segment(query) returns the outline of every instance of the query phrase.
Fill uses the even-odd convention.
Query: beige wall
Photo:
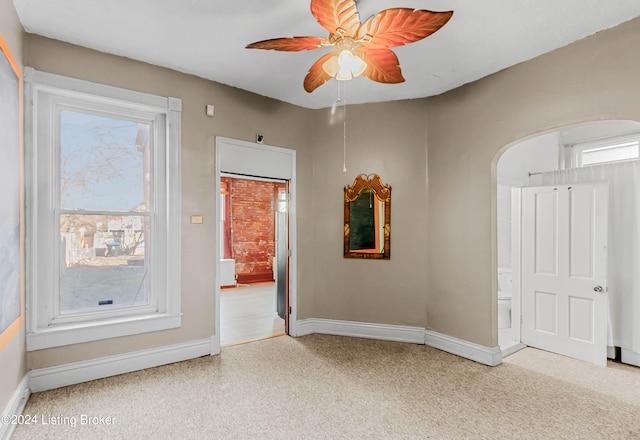
[[[298,150],[298,319],[313,317],[418,326],[487,346],[497,345],[495,286],[495,165],[499,151],[506,145],[531,135],[582,122],[603,119],[640,119],[640,58],[629,56],[640,44],[640,20],[636,20],[448,93],[427,99],[348,107],[347,173],[342,172],[342,124],[332,119],[328,110],[307,110],[188,75],[32,35],[25,38],[25,65],[46,71],[162,95],[183,99],[183,198],[182,259],[183,328],[28,353],[28,368],[34,369],[209,337],[213,333],[214,230],[213,144],[217,135],[253,142],[257,131],[265,135],[265,143]],[[346,260],[342,258],[343,187],[360,174],[376,173],[392,186],[391,261]],[[203,214],[204,225],[192,225],[187,221],[190,214]],[[203,110],[208,103],[216,105],[216,117],[207,119]]]
[[[35,369],[210,337],[214,332],[215,221],[214,158],[215,135],[255,142],[255,135],[259,132],[265,136],[265,144],[297,149],[299,258],[298,263],[299,313],[301,317],[310,316],[312,310],[309,305],[312,287],[309,281],[312,269],[309,258],[312,247],[309,237],[313,234],[311,208],[311,160],[308,143],[311,126],[311,111],[188,75],[124,58],[113,56],[33,35],[27,35],[25,42],[25,64],[39,70],[45,71],[160,95],[182,98],[182,121],[182,328],[177,329],[36,351],[28,353],[28,368]],[[203,225],[191,225],[188,219],[191,214],[204,215]],[[215,104],[215,117],[210,118],[205,115],[205,104]]]
[[[26,372],[25,332],[23,326],[7,345],[0,352],[0,403],[0,413],[5,408]],[[12,0],[0,0],[0,33],[10,49],[17,63],[22,67],[23,55],[23,36],[24,32],[17,17]]]
[[[425,100],[350,107],[348,113],[348,173],[342,173],[342,120],[332,121],[328,110],[307,110],[188,75],[29,34],[26,39],[26,65],[40,70],[151,93],[183,98],[182,134],[183,179],[182,184],[183,206],[182,261],[183,325],[181,329],[35,351],[28,354],[28,367],[35,369],[208,337],[213,333],[214,245],[213,142],[216,135],[251,141],[258,132],[265,134],[265,143],[297,149],[298,204],[298,319],[314,317],[419,326],[426,325],[426,119]],[[359,261],[342,259],[343,186],[352,183],[357,174],[378,172],[384,180],[393,186],[392,221],[392,261]],[[205,215],[204,225],[189,225],[188,216],[195,213]],[[216,117],[207,119],[203,110],[209,102],[216,106]]]
[[[343,173],[343,129],[341,110],[332,118],[328,109],[316,111],[316,144],[313,150],[313,212],[316,219],[314,237],[315,278],[314,317],[366,322],[416,326],[425,327],[427,310],[426,295],[426,226],[427,212],[426,179],[427,162],[426,151],[426,104],[423,99],[376,104],[349,106],[347,112],[347,172]],[[343,209],[344,185],[351,185],[358,174],[378,173],[384,182],[392,186],[391,221],[391,260],[343,259]]]
[[[427,320],[429,329],[487,346],[497,345],[495,285],[496,261],[495,243],[496,229],[495,219],[496,189],[495,166],[500,150],[514,141],[561,127],[597,120],[640,120],[640,57],[634,56],[640,46],[640,18],[573,44],[429,100],[428,116],[429,186],[429,286]]]

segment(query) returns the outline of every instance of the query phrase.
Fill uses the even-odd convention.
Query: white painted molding
[[[0,413],[0,415],[17,416],[22,414],[27,401],[31,393],[29,387],[29,372],[23,378],[12,396],[3,412]],[[0,440],[9,440],[14,430],[17,425],[13,424],[5,424],[0,421]]]
[[[296,321],[296,334],[291,336],[300,337],[310,335],[316,333],[314,326],[316,319],[305,319]]]
[[[24,82],[28,84],[38,84],[42,87],[58,90],[58,93],[67,93],[70,91],[105,97],[127,103],[131,107],[136,107],[140,105],[147,107],[154,107],[160,109],[180,110],[182,101],[178,98],[169,98],[123,88],[93,82],[37,70],[31,67],[24,67]]]
[[[315,333],[383,340],[421,344],[425,344],[424,329],[425,328],[384,324],[369,323],[313,318],[297,321],[297,336],[302,336]]]
[[[110,339],[129,335],[153,332],[181,327],[182,317],[179,313],[174,315],[164,314],[118,318],[110,320],[98,321],[88,324],[72,325],[37,331],[28,331],[26,337],[27,351],[33,351],[53,347],[75,344],[103,339]]]
[[[640,354],[633,351],[631,349],[621,348],[621,362],[639,367],[640,367]]]
[[[218,338],[214,335],[209,338],[210,344],[210,355],[212,356],[220,354],[221,351],[220,338]]]
[[[490,366],[494,366],[499,365],[502,361],[502,352],[498,346],[492,348],[473,343],[446,335],[429,330],[425,330],[425,343],[430,346],[449,353],[468,359]]]
[[[499,365],[502,361],[502,353],[499,347],[490,348],[442,334],[419,327],[400,326],[394,325],[344,321],[325,319],[312,318],[297,321],[297,336],[309,335],[314,333],[385,340],[421,344],[425,344],[449,353],[490,366]]]
[[[182,361],[212,354],[213,345],[210,337],[201,340],[149,349],[128,353],[35,370],[30,372],[30,387],[33,392],[38,392],[98,379]]]
[[[517,344],[509,347],[504,350],[501,350],[502,354],[502,359],[515,353],[527,347],[527,346],[521,343]]]

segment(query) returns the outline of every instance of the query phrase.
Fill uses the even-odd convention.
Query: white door
[[[524,344],[600,365],[606,365],[608,309],[606,281],[607,233],[607,185],[599,183],[522,188],[522,340]]]

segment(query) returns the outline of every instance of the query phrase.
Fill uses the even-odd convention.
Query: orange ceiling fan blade
[[[354,0],[311,0],[311,10],[312,14],[322,26],[332,34],[339,34],[338,29],[342,29],[345,35],[355,36],[361,25],[355,2]]]
[[[249,44],[245,48],[252,49],[276,50],[281,51],[291,51],[314,50],[331,43],[327,39],[319,37],[308,37],[303,37],[279,38],[261,41]]]
[[[423,39],[437,31],[447,23],[453,14],[453,11],[441,12],[436,12],[425,10],[416,10],[409,8],[391,8],[380,12],[365,22],[358,32],[358,38],[362,38],[369,34],[371,40],[364,43],[368,48],[377,49],[397,47]]]
[[[310,6],[312,15],[330,34],[328,38],[314,37],[298,37],[270,39],[249,44],[245,48],[284,51],[312,50],[323,47],[334,46],[334,52],[325,54],[312,65],[304,80],[304,88],[309,94],[333,77],[339,80],[348,80],[361,74],[376,82],[391,84],[405,82],[396,54],[389,49],[422,40],[440,29],[451,19],[454,11],[438,12],[408,8],[390,8],[380,12],[362,24],[357,9],[356,0],[311,0]]]
[[[367,63],[367,67],[363,75],[374,81],[381,83],[397,84],[405,81],[400,68],[398,59],[395,53],[388,49],[372,49],[361,47],[357,49],[357,54]]]
[[[336,55],[333,53],[329,53],[324,55],[313,64],[310,69],[304,80],[304,89],[309,93],[313,92],[317,88],[322,85],[327,81],[333,77],[328,75],[323,68],[324,63]]]

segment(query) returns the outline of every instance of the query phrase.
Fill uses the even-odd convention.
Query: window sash
[[[54,149],[57,163],[52,178],[56,183],[56,192],[54,214],[55,221],[51,233],[55,236],[60,234],[60,217],[65,214],[78,215],[85,214],[89,215],[100,214],[115,216],[146,216],[151,219],[149,233],[145,240],[152,244],[157,239],[156,228],[156,198],[160,198],[156,191],[162,185],[156,185],[158,164],[156,162],[156,144],[163,145],[165,140],[158,128],[162,126],[163,121],[157,114],[137,111],[112,105],[105,109],[105,103],[94,98],[88,101],[64,96],[53,100],[49,111],[55,114],[55,121],[52,127],[55,139]],[[99,116],[107,118],[120,119],[150,126],[149,153],[149,178],[148,211],[111,211],[79,209],[62,209],[61,171],[62,149],[61,114],[65,111]],[[158,288],[153,276],[155,271],[154,264],[156,259],[152,252],[148,255],[149,277],[146,281],[147,304],[124,307],[108,307],[103,310],[91,309],[81,309],[74,312],[61,310],[62,294],[61,283],[62,263],[61,259],[55,259],[54,280],[54,289],[51,307],[53,312],[50,322],[53,325],[73,323],[158,312],[163,304],[159,304],[157,292]],[[54,256],[62,253],[60,239],[54,242]],[[160,138],[159,143],[155,139]]]
[[[53,126],[56,142],[56,158],[58,165],[56,169],[57,195],[57,209],[82,210],[91,210],[87,208],[66,206],[62,205],[63,197],[62,184],[64,176],[62,168],[63,166],[63,149],[62,140],[63,136],[62,117],[62,113],[71,113],[79,115],[96,117],[114,120],[119,119],[130,123],[149,127],[149,138],[147,141],[147,152],[140,152],[142,155],[142,167],[141,172],[144,172],[144,163],[147,162],[147,165],[153,164],[155,159],[155,127],[158,122],[156,119],[142,118],[135,114],[112,111],[108,113],[104,111],[97,111],[89,106],[82,108],[79,106],[70,106],[58,103],[55,107],[55,122]],[[142,186],[143,198],[146,189],[147,200],[142,200],[147,203],[147,209],[152,211],[154,207],[150,204],[153,203],[152,197],[153,193],[151,186],[156,178],[153,167],[149,167],[148,184]],[[82,147],[77,150],[82,152]],[[67,179],[72,182],[75,179]]]
[[[61,258],[56,260],[58,267],[55,273],[57,277],[57,292],[54,296],[53,306],[54,314],[51,324],[62,324],[99,319],[104,319],[115,316],[127,316],[155,312],[159,309],[155,293],[157,289],[154,284],[155,260],[151,238],[151,233],[144,237],[144,263],[142,268],[133,267],[125,269],[125,273],[134,270],[143,270],[141,282],[144,286],[144,294],[146,298],[145,302],[122,307],[116,303],[110,306],[98,306],[82,308],[75,308],[62,310],[62,296],[63,270],[86,270],[86,268],[74,267],[65,267],[65,261],[61,240],[57,240],[58,248],[57,255],[61,255]],[[153,217],[142,213],[134,212],[128,215],[111,211],[105,216],[114,217],[135,217],[146,218],[149,223],[153,223]],[[81,214],[71,211],[70,215],[91,215],[102,216],[102,214]],[[62,215],[69,215],[68,212],[57,215],[58,222]],[[145,233],[146,225],[142,225],[142,232]],[[113,299],[104,295],[103,300]],[[61,236],[60,226],[56,228]],[[153,230],[153,225],[149,225],[149,230]],[[134,277],[128,277],[134,281]]]
[[[146,214],[152,218],[149,240],[152,244],[156,239],[155,226],[157,222],[153,221],[157,208],[156,199],[161,198],[155,191],[163,185],[157,185],[156,181],[159,176],[157,172],[158,166],[155,151],[157,147],[161,147],[164,140],[158,128],[163,122],[158,120],[158,114],[132,110],[128,108],[104,102],[98,98],[73,98],[66,96],[57,96],[50,104],[49,111],[56,116],[52,128],[55,143],[52,147],[56,158],[56,164],[51,177],[56,184],[54,215],[55,221],[52,226],[51,234],[57,237],[60,233],[60,216],[66,214],[77,214],[81,212],[93,213],[106,211],[78,210],[62,209],[61,180],[61,157],[62,153],[61,112],[66,111],[95,115],[147,124],[151,126],[149,152],[150,171],[149,194],[149,210],[144,212],[132,211],[138,214]],[[54,280],[54,287],[50,304],[53,313],[50,320],[50,325],[84,322],[115,317],[120,317],[158,312],[163,304],[159,304],[157,292],[158,284],[150,275],[148,297],[148,304],[143,306],[134,306],[119,308],[110,308],[102,311],[86,309],[71,313],[63,313],[61,309],[61,259],[55,259]],[[61,245],[60,240],[54,240],[54,255],[61,255]],[[157,260],[153,254],[149,255],[150,265]],[[126,211],[107,211],[113,216]],[[156,137],[162,138],[156,146]],[[153,276],[155,271],[152,266],[150,270]]]

